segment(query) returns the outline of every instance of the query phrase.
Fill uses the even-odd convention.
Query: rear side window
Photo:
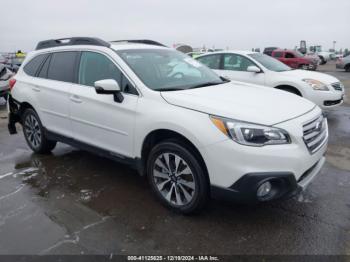
[[[62,52],[54,53],[51,56],[51,60],[49,64],[49,68],[47,74],[47,78],[52,80],[56,80],[66,82],[75,82],[75,65],[78,52],[75,52],[70,51],[66,52]]]
[[[25,73],[31,76],[35,76],[39,68],[47,56],[46,54],[42,54],[35,57],[29,62],[25,65],[23,69]]]
[[[273,52],[273,57],[275,57],[279,58],[283,56],[283,53],[281,52],[275,52],[274,54]]]

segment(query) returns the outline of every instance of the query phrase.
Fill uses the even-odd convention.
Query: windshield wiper
[[[165,88],[155,89],[155,91],[161,91],[159,92],[168,91],[174,91],[185,90],[184,88],[176,87],[167,87],[169,88]]]
[[[194,85],[188,88],[188,89],[192,89],[204,87],[215,85],[219,85],[225,83],[230,82],[228,79],[227,81],[217,82],[205,82],[200,84]]]

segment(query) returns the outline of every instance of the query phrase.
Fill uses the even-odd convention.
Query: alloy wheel
[[[24,130],[27,137],[28,141],[34,148],[38,148],[40,146],[42,137],[41,131],[38,120],[31,114],[26,117],[24,125]]]
[[[158,190],[166,201],[173,205],[178,206],[183,206],[191,202],[194,196],[196,188],[195,178],[191,169],[184,159],[178,155],[174,153],[164,153],[159,155],[154,164],[153,169],[153,178],[156,186]]]

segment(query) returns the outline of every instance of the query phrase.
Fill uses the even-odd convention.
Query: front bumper
[[[292,197],[298,194],[302,191],[306,189],[315,176],[319,173],[325,161],[325,157],[322,157],[319,161],[310,168],[297,180],[296,179],[294,174],[289,172],[276,172],[254,173],[247,174],[243,176],[236,182],[228,188],[217,186],[211,186],[211,196],[216,199],[220,199],[243,203],[255,203],[280,199],[284,199]],[[257,196],[258,187],[268,181],[271,183],[272,187],[270,195],[260,200]]]
[[[317,95],[313,95],[312,99],[308,98],[309,99],[319,106],[321,109],[325,110],[340,106],[344,101],[344,90],[340,91],[315,91],[313,92],[318,92]]]
[[[291,144],[277,145],[272,145],[260,147],[256,147],[240,145],[229,139],[207,146],[201,153],[206,164],[212,188],[212,196],[216,197],[224,195],[228,198],[238,199],[242,202],[251,202],[257,201],[256,194],[257,187],[266,179],[273,179],[280,188],[278,193],[271,199],[285,197],[306,188],[307,186],[320,170],[324,162],[324,157],[327,147],[328,131],[320,147],[314,152],[310,152],[304,140],[304,134],[303,125],[320,116],[321,112],[320,108],[316,107],[313,110],[306,114],[297,118],[274,125],[285,130],[289,133],[292,141]],[[325,121],[326,129],[329,130]],[[250,177],[249,179],[243,177]]]

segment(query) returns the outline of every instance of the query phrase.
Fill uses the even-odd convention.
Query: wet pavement
[[[204,212],[195,216],[182,216],[171,212],[161,206],[153,197],[144,178],[139,177],[136,172],[126,166],[114,162],[61,144],[49,155],[44,156],[33,154],[27,146],[22,134],[10,136],[6,130],[7,119],[4,105],[0,106],[0,254],[174,254],[346,254],[350,255],[350,102],[349,101],[337,110],[328,114],[330,134],[327,162],[319,175],[303,194],[291,200],[255,206],[242,206],[212,200]],[[321,71],[329,72],[342,80],[345,84],[350,98],[350,73],[335,71],[333,63],[320,68]]]

